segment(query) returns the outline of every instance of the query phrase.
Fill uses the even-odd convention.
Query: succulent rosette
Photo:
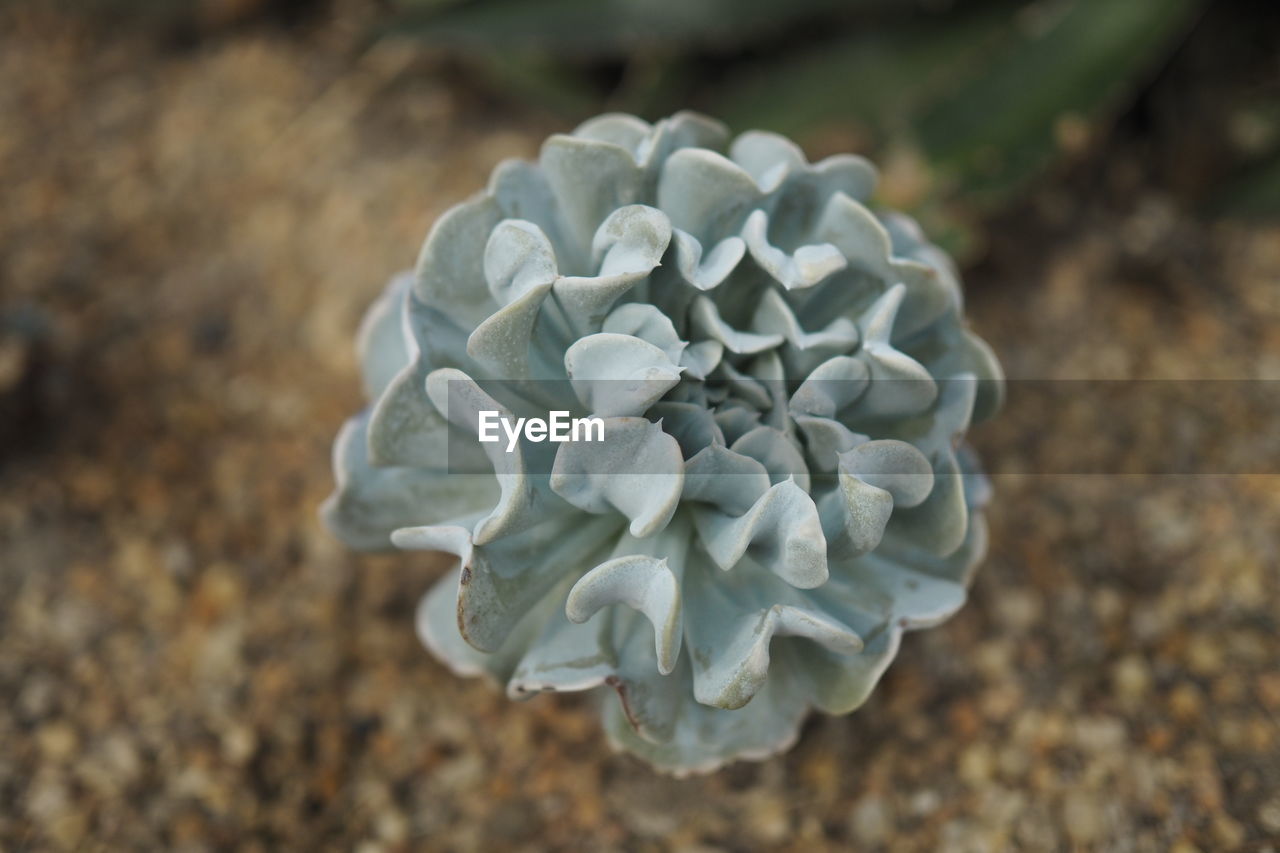
[[[706,771],[734,759],[764,757],[790,746],[810,708],[843,715],[861,705],[896,654],[903,631],[934,625],[958,610],[985,548],[987,484],[962,441],[970,424],[995,412],[1002,392],[1001,368],[987,346],[964,326],[960,281],[950,260],[905,216],[868,207],[877,174],[860,156],[836,156],[811,165],[795,144],[773,133],[747,132],[729,141],[721,124],[683,112],[653,125],[627,115],[604,115],[545,142],[537,162],[507,161],[496,167],[487,190],[445,212],[426,240],[415,270],[395,278],[367,315],[358,340],[368,407],[344,426],[335,445],[336,490],[323,508],[327,524],[351,547],[439,550],[456,556],[455,566],[421,600],[416,623],[423,642],[457,674],[489,676],[516,699],[547,691],[598,690],[610,741],[670,772]],[[558,409],[603,420],[603,442],[477,442],[479,412],[532,418]]]

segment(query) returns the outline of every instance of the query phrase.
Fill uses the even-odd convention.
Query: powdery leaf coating
[[[959,278],[949,259],[905,216],[868,207],[877,175],[863,158],[845,155],[809,165],[798,147],[779,135],[752,131],[729,143],[722,125],[685,112],[651,125],[628,115],[604,115],[545,143],[538,163],[500,163],[486,191],[446,212],[429,235],[414,272],[394,278],[361,327],[359,349],[369,406],[342,429],[334,454],[337,488],[322,510],[331,529],[353,548],[437,549],[457,555],[457,566],[422,599],[417,628],[426,646],[460,675],[491,677],[513,697],[603,687],[605,725],[612,743],[676,774],[711,770],[731,760],[762,758],[789,747],[809,709],[845,714],[862,704],[896,653],[903,631],[937,624],[958,609],[987,542],[982,510],[990,490],[963,442],[968,426],[999,408],[1003,379],[995,356],[964,326]],[[605,419],[604,444],[475,444],[476,418],[485,407],[518,417],[564,410]]]

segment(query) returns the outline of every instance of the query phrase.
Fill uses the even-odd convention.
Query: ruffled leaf
[[[610,333],[600,333],[579,339],[565,353],[565,367],[578,399],[593,413],[602,417],[620,417],[641,415],[679,381],[681,370],[661,349],[637,337]]]
[[[753,559],[794,586],[807,589],[821,585],[827,578],[826,541],[816,506],[810,497],[790,479],[773,486],[741,516],[733,517],[712,509],[697,509],[694,514],[699,535],[706,550],[719,567],[727,571],[732,570],[749,551]]]
[[[683,485],[684,467],[678,443],[657,425],[642,418],[604,418],[604,441],[578,441],[562,444],[556,455],[549,486],[570,504],[588,513],[619,512],[630,521],[631,535],[638,537],[649,536],[665,527],[676,510]]]
[[[584,623],[593,617],[602,607],[622,603],[642,614],[653,624],[658,671],[665,675],[672,672],[680,651],[683,627],[681,608],[680,580],[665,560],[642,555],[631,555],[610,560],[592,569],[574,585],[567,598],[565,612],[571,622]]]

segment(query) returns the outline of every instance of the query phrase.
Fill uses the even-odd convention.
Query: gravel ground
[[[415,599],[444,566],[420,555],[350,555],[319,528],[314,509],[330,487],[329,442],[359,397],[350,341],[361,312],[388,274],[410,263],[433,217],[476,188],[501,156],[533,154],[549,123],[477,102],[415,55],[386,46],[358,56],[341,21],[300,38],[249,29],[167,53],[46,16],[0,9],[0,680],[0,849],[749,849],[762,846],[916,850],[1280,850],[1279,478],[1274,476],[997,476],[990,557],[963,612],[939,629],[912,636],[875,696],[850,718],[814,718],[787,756],[678,782],[607,750],[589,698],[565,696],[512,704],[480,683],[455,680],[419,646],[411,626]],[[996,226],[990,257],[968,275],[972,320],[1016,377],[1280,377],[1280,228],[1197,224],[1119,161],[1093,176],[1127,205],[1095,205],[1068,180],[1045,189],[1020,221]],[[1063,442],[1084,441],[1047,411],[1014,406],[977,436],[992,464],[1033,472],[1055,443],[1029,439],[1057,428]],[[1135,404],[1128,429],[1105,434],[1140,471],[1161,454]]]

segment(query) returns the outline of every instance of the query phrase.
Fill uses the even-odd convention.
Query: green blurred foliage
[[[757,126],[797,138],[815,157],[845,149],[869,153],[882,165],[884,201],[917,214],[932,234],[962,256],[976,252],[982,234],[974,225],[1023,196],[1035,177],[1077,155],[1103,151],[1115,121],[1145,102],[1162,165],[1149,177],[1205,211],[1241,215],[1280,215],[1280,5],[1269,0],[555,0],[47,0],[60,7],[108,13],[109,20],[165,22],[171,32],[198,34],[249,21],[318,21],[326,10],[356,12],[374,37],[408,37],[431,53],[451,58],[501,98],[550,111],[567,124],[606,110],[623,110],[654,119],[683,108],[701,109],[740,130]]]
[[[939,2],[888,0],[413,0],[392,0],[398,11],[387,31],[411,36],[466,59],[500,89],[546,106],[571,119],[608,107],[655,117],[692,105],[726,120],[733,128],[764,127],[808,140],[841,137],[912,164],[916,177],[890,186],[893,202],[912,208],[962,252],[973,242],[965,220],[1003,205],[1058,156],[1079,147],[1129,103],[1184,39],[1205,5],[1204,0],[958,0]]]
[[[561,56],[606,58],[641,50],[674,50],[683,53],[702,48],[736,48],[770,37],[790,26],[841,10],[893,7],[892,0],[663,0],[391,0],[403,12],[394,26],[437,44],[487,50],[547,50]]]
[[[1280,156],[1273,156],[1246,170],[1244,174],[1233,180],[1215,200],[1214,209],[1219,213],[1257,217],[1275,218],[1280,216]]]

